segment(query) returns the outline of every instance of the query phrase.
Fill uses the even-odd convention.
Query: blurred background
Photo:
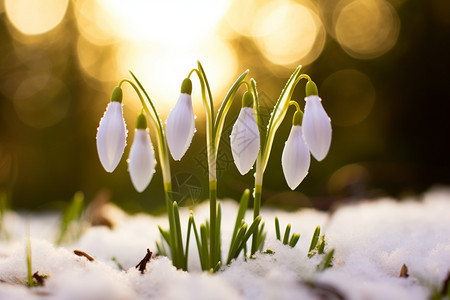
[[[295,191],[291,191],[285,182],[281,167],[281,153],[290,128],[291,110],[278,132],[264,179],[263,203],[291,209],[304,206],[326,209],[337,203],[388,195],[401,198],[423,192],[435,185],[448,185],[450,181],[450,104],[449,80],[450,54],[450,0],[220,0],[216,1],[72,0],[0,0],[0,190],[14,209],[50,209],[70,200],[76,191],[83,191],[89,201],[107,192],[111,200],[130,212],[142,211],[153,212],[160,210],[164,203],[161,173],[159,167],[148,189],[140,194],[133,189],[127,170],[128,146],[119,167],[111,174],[105,172],[98,159],[95,143],[96,130],[114,86],[132,70],[140,79],[155,103],[163,120],[177,100],[181,82],[200,59],[211,85],[217,109],[231,84],[247,68],[258,83],[262,112],[266,120],[285,83],[297,65],[302,64],[304,73],[308,73],[318,85],[324,106],[333,121],[333,139],[330,152],[322,163],[313,162],[308,176]],[[193,79],[197,131],[190,149],[182,160],[171,164],[176,199],[184,206],[207,199],[207,185],[204,116],[200,98],[198,81]],[[241,177],[233,163],[229,145],[229,135],[240,108],[240,92],[226,121],[218,161],[218,193],[220,198],[239,198],[243,190],[253,186],[253,172]],[[128,144],[132,141],[135,119],[140,109],[139,101],[129,86],[125,86],[124,112],[129,131]],[[304,85],[302,81],[292,96],[304,107]]]

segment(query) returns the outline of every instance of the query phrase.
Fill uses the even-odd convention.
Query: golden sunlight
[[[325,40],[325,31],[318,15],[311,9],[306,6],[292,2],[288,2],[281,4],[278,2],[270,2],[260,9],[253,25],[253,33],[259,47],[266,58],[275,64],[292,67],[300,63],[304,65],[311,63],[319,56],[323,49]]]
[[[399,18],[394,8],[386,0],[342,0],[339,4],[334,16],[335,30],[336,37],[343,48],[348,54],[356,58],[363,59],[371,59],[379,56],[387,52],[396,44],[400,29],[400,23]]]
[[[83,37],[78,40],[78,57],[83,70],[91,76],[101,81],[110,81],[114,78],[130,77],[127,71],[132,70],[148,90],[164,119],[177,99],[181,82],[188,74],[191,68],[195,68],[197,60],[201,61],[208,74],[213,94],[222,95],[233,80],[237,71],[237,63],[235,54],[224,35],[216,39],[218,27],[228,8],[229,0],[213,1],[138,1],[98,0],[94,1],[79,1],[77,8],[77,20]],[[110,72],[101,66],[104,59],[114,62],[116,73]],[[197,106],[197,111],[203,112],[200,99],[193,104]],[[103,52],[101,47],[113,45],[109,52]],[[194,85],[193,97],[198,91],[193,77]],[[140,104],[137,99],[134,103],[137,108]]]
[[[60,23],[65,15],[68,6],[69,0],[5,0],[5,8],[6,14],[11,23],[20,31],[24,34],[31,35],[38,35],[50,31]]]

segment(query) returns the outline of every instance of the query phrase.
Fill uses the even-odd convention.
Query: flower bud
[[[291,129],[289,136],[285,144],[282,155],[282,166],[285,178],[287,183],[289,187],[293,190],[298,186],[307,175],[310,164],[310,155],[308,147],[303,139],[302,132],[302,127],[297,125],[298,126],[293,125]]]
[[[146,117],[143,113],[138,116],[134,139],[130,151],[128,164],[131,180],[133,185],[138,192],[144,191],[149,184],[155,171],[155,166],[156,164],[154,151],[147,127]]]
[[[322,106],[321,99],[316,95],[312,95],[305,98],[306,103],[304,112],[302,125],[304,138],[313,156],[319,161],[323,160],[328,153],[331,142],[331,134],[332,132],[330,119]]]
[[[175,106],[169,113],[166,123],[166,135],[168,146],[174,160],[179,160],[182,158],[189,147],[192,141],[193,136],[195,132],[195,117],[193,112],[192,99],[190,94],[192,90],[192,85],[190,79],[185,79],[182,84],[181,93]]]
[[[236,122],[233,127],[230,139],[231,149],[235,164],[239,171],[242,175],[246,174],[252,167],[258,155],[260,144],[259,132],[254,113],[253,108],[249,107],[242,107]]]
[[[125,121],[123,117],[123,111],[121,102],[122,98],[122,92],[120,87],[116,87],[113,92],[110,103],[108,105],[106,111],[103,116],[98,127],[96,140],[97,144],[97,149],[100,161],[107,172],[113,172],[119,163],[125,149],[127,133]]]

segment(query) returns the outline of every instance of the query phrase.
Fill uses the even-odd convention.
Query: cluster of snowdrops
[[[201,264],[203,270],[218,270],[224,261],[228,264],[243,252],[244,257],[248,257],[263,249],[265,237],[264,224],[261,220],[260,212],[263,177],[277,129],[284,119],[291,104],[296,109],[292,119],[292,126],[282,154],[282,166],[287,184],[291,189],[295,189],[307,174],[310,164],[310,153],[320,162],[327,154],[331,141],[331,122],[321,103],[316,85],[307,74],[300,74],[301,66],[296,69],[288,80],[277,101],[271,114],[267,128],[262,123],[256,83],[254,79],[246,80],[248,69],[233,83],[216,114],[212,95],[208,81],[202,65],[198,62],[197,68],[190,71],[186,79],[182,82],[180,96],[174,108],[170,111],[164,127],[157,111],[149,95],[135,75],[130,71],[133,80],[123,79],[113,91],[110,102],[99,125],[97,135],[97,149],[101,163],[107,172],[113,172],[121,160],[126,145],[127,131],[122,109],[122,84],[127,83],[134,89],[142,104],[142,109],[137,119],[133,142],[129,153],[128,166],[132,183],[138,192],[144,191],[150,182],[155,171],[156,162],[154,150],[147,125],[147,118],[154,124],[157,147],[164,185],[169,227],[167,230],[159,226],[161,241],[157,243],[158,253],[171,257],[174,266],[187,271],[188,249],[191,233],[194,233]],[[181,231],[181,223],[177,201],[173,201],[170,168],[170,154],[174,160],[181,160],[191,143],[195,130],[195,117],[192,104],[192,82],[190,78],[195,73],[199,80],[206,119],[206,136],[209,182],[210,218],[197,228],[192,212],[188,221],[187,231],[185,240]],[[225,118],[241,85],[247,88],[242,97],[242,107],[232,130],[230,141],[233,158],[236,166],[241,174],[247,174],[255,165],[255,183],[253,195],[253,221],[248,225],[244,218],[248,206],[250,194],[248,189],[244,191],[241,199],[227,258],[223,260],[221,250],[221,208],[216,196],[217,184],[216,167],[217,155]],[[307,80],[304,113],[296,101],[291,100],[294,89],[301,79]],[[299,238],[299,234],[292,233],[286,228],[283,242],[294,247]],[[251,247],[246,246],[251,237]],[[281,240],[278,225],[277,236]]]

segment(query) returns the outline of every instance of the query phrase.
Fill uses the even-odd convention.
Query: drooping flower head
[[[128,165],[131,179],[133,185],[138,192],[144,191],[149,184],[155,171],[155,166],[156,164],[154,151],[147,127],[147,122],[144,114],[142,113],[138,116],[134,139],[131,147],[128,161]]]
[[[305,100],[306,102],[303,119],[303,136],[313,156],[319,161],[323,160],[327,154],[330,148],[332,131],[331,126],[331,121],[324,109],[321,102],[321,98],[318,96],[317,87],[313,81],[309,81],[306,85],[306,95]]]
[[[183,157],[190,145],[195,131],[195,117],[193,111],[191,92],[192,92],[192,83],[190,79],[186,78],[182,84],[180,96],[176,104],[169,114],[166,123],[166,134],[168,146],[174,160],[179,160]]]
[[[119,163],[125,149],[127,133],[125,121],[123,117],[122,100],[122,91],[120,87],[116,87],[113,91],[110,102],[100,122],[97,132],[97,136],[96,140],[97,144],[97,149],[100,161],[107,172],[113,172]]]
[[[259,130],[256,121],[255,115],[252,107],[253,105],[253,96],[249,91],[243,94],[242,107],[236,122],[233,127],[230,139],[231,148],[234,161],[237,168],[242,175],[247,174],[254,164],[258,154],[260,145],[260,141]]]
[[[297,111],[294,115],[292,127],[288,138],[285,144],[282,155],[282,165],[285,178],[289,187],[293,190],[300,184],[307,175],[310,164],[310,152],[303,138],[301,122],[302,122],[302,111]]]

